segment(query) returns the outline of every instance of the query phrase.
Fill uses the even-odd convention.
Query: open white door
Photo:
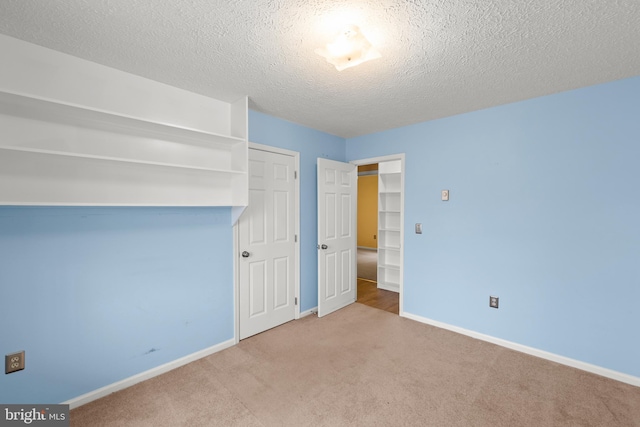
[[[238,246],[239,252],[239,299],[240,323],[239,338],[243,339],[294,319],[295,315],[295,191],[295,160],[292,156],[252,149],[249,152],[249,205],[238,221],[239,233]]]
[[[318,170],[318,316],[321,317],[355,302],[357,297],[356,267],[357,199],[357,169],[355,165],[319,158],[317,172]]]

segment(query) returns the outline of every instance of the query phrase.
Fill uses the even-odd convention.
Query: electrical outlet
[[[490,296],[490,307],[498,309],[499,307],[499,297],[494,296]]]
[[[441,193],[441,200],[444,201],[448,201],[449,199],[449,190],[442,190]]]
[[[5,374],[8,374],[25,369],[25,351],[20,352],[13,353],[5,356]]]

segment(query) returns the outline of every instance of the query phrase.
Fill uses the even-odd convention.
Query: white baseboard
[[[408,313],[402,312],[401,316],[415,321],[458,333],[520,352],[578,369],[602,376],[638,387],[640,387],[640,377],[637,377],[570,358],[541,350],[523,345],[462,328]]]
[[[301,312],[299,318],[302,318],[313,314],[317,314],[318,309],[319,308],[316,307],[312,308],[303,312]]]
[[[221,343],[183,357],[117,382],[103,387],[85,394],[61,403],[68,404],[71,409],[78,407],[118,391],[132,386],[136,384],[160,375],[177,368],[235,345],[235,338]]]
[[[378,249],[377,247],[372,248],[372,247],[361,246],[357,246],[357,249],[363,249],[365,250],[376,251],[377,253]]]

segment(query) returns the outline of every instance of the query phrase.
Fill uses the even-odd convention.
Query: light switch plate
[[[422,224],[420,223],[416,223],[415,226],[415,233],[418,234],[422,234]]]
[[[448,201],[449,199],[449,190],[442,190],[441,193],[441,197],[442,201]]]
[[[499,297],[494,296],[490,296],[490,307],[498,309],[499,307]]]

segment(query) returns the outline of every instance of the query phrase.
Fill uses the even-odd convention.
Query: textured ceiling
[[[226,101],[249,95],[251,108],[336,135],[350,137],[640,74],[640,0],[378,0],[364,1],[310,0],[187,0],[0,0],[0,33]],[[357,24],[384,57],[340,72],[313,51],[344,24]]]

